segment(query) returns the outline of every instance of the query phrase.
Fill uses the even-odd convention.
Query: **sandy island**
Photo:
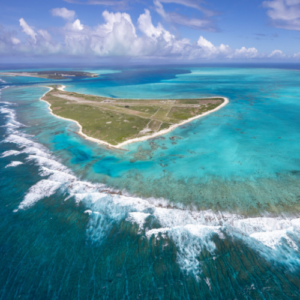
[[[79,134],[88,140],[101,144],[108,146],[109,148],[113,148],[122,150],[122,147],[129,144],[137,142],[143,141],[163,135],[172,131],[176,128],[192,121],[208,115],[212,113],[217,111],[229,103],[229,102],[228,98],[220,96],[217,98],[221,98],[225,101],[224,102],[216,108],[214,109],[197,116],[188,119],[177,124],[172,125],[168,128],[152,134],[150,135],[137,138],[134,138],[121,143],[117,145],[113,145],[105,141],[91,137],[83,133],[81,124],[77,121],[72,119],[65,118],[57,115],[53,113],[53,111],[51,108],[51,104],[45,100],[41,99],[50,91],[54,88],[46,86],[49,90],[40,98],[40,100],[47,103],[48,104],[48,108],[51,114],[56,117],[69,121],[75,122],[78,125],[79,129],[78,135]],[[64,90],[66,86],[62,85],[56,88],[59,90],[64,91]],[[212,97],[210,98],[214,98],[216,97]]]

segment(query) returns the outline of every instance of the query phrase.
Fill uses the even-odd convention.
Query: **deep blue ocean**
[[[300,299],[300,68],[296,66],[262,66],[181,66],[109,68],[82,67],[78,70],[98,73],[100,77],[69,79],[59,81],[27,77],[0,76],[0,299],[256,299]],[[184,125],[165,135],[142,142],[130,144],[119,150],[111,149],[87,140],[79,135],[76,123],[58,118],[50,114],[48,105],[39,98],[48,91],[47,84],[64,84],[67,91],[121,98],[162,99],[196,98],[210,96],[223,96],[229,98],[229,104],[214,113]],[[33,65],[25,70],[38,70]]]

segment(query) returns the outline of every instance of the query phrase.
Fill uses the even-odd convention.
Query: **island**
[[[79,77],[81,78],[98,77],[98,74],[90,73],[91,72],[71,71],[40,71],[36,72],[5,72],[1,73],[1,75],[8,76],[16,76],[31,77],[35,77],[49,79],[57,79],[59,80],[69,78],[74,78]]]
[[[171,131],[175,128],[219,109],[228,103],[228,99],[223,97],[219,97],[192,99],[166,99],[168,100],[154,99],[149,100],[141,99],[120,99],[83,94],[65,91],[63,86],[49,86],[49,91],[40,98],[49,104],[49,108],[54,115],[59,117],[77,122],[80,128],[79,134],[89,139],[106,145],[110,147],[120,148],[125,145],[134,142],[149,139],[166,133]]]

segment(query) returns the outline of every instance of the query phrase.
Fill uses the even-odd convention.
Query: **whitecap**
[[[279,218],[260,217],[258,218],[252,218],[237,220],[234,221],[233,224],[234,227],[249,235],[250,235],[257,232],[267,232],[278,231],[283,230],[288,228],[292,225],[291,220]]]
[[[19,135],[15,133],[13,134],[11,134],[5,138],[2,142],[3,143],[13,143],[18,145],[22,147],[29,146],[42,149],[44,148],[43,146],[37,143],[32,141],[26,137]]]
[[[299,250],[298,247],[291,237],[289,237],[288,232],[291,231],[291,233],[294,229],[292,226],[287,229],[270,231],[266,232],[255,232],[249,236],[259,241],[265,245],[273,249],[275,249],[281,246],[285,245],[297,251]]]
[[[47,167],[53,170],[58,171],[62,171],[66,173],[69,173],[69,171],[65,166],[51,158],[49,158],[45,156],[33,155],[29,155],[25,160],[32,161],[38,165],[40,166]]]
[[[12,161],[11,163],[5,166],[5,168],[11,167],[15,167],[24,163],[20,162],[21,161]]]
[[[139,229],[142,230],[144,226],[144,224],[148,216],[150,216],[150,214],[149,213],[137,212],[131,212],[128,214],[128,218],[125,220],[134,224],[134,223],[138,225]]]
[[[13,109],[2,106],[1,108],[0,106],[0,113],[4,114],[9,120],[6,124],[1,126],[7,128],[8,133],[13,134],[18,128],[25,127],[25,125],[21,123],[16,120],[16,115],[14,110]],[[7,102],[4,103],[7,105]]]
[[[208,226],[197,224],[199,225],[186,224],[188,225],[182,226],[168,227],[149,230],[145,235],[149,238],[153,237],[157,240],[160,236],[165,239],[170,238],[176,244],[177,248],[177,262],[184,271],[191,272],[197,277],[201,272],[201,267],[199,259],[198,260],[199,255],[204,249],[208,251],[213,255],[216,248],[215,244],[212,240],[212,236],[215,234],[219,235],[222,239],[224,237],[220,226]]]
[[[296,219],[292,219],[291,222],[292,225],[295,231],[300,231],[300,218]]]
[[[21,154],[21,152],[16,150],[10,150],[3,152],[1,156],[0,157],[3,158],[9,156],[13,156]]]
[[[164,238],[163,244],[167,246],[169,238],[175,243],[178,250],[177,261],[181,268],[196,275],[202,270],[198,255],[205,249],[214,255],[216,248],[212,238],[216,236],[220,239],[225,239],[225,233],[244,239],[252,248],[262,247],[262,253],[268,258],[270,251],[281,251],[287,247],[294,251],[298,251],[297,245],[291,234],[300,229],[300,219],[291,220],[281,217],[272,218],[268,217],[254,218],[246,218],[240,215],[223,212],[215,212],[211,210],[197,211],[177,207],[165,199],[144,199],[127,195],[117,195],[113,190],[108,188],[103,184],[96,184],[78,179],[73,172],[57,160],[44,146],[32,141],[30,136],[20,135],[16,133],[8,135],[5,141],[14,143],[21,147],[21,151],[10,150],[3,153],[2,157],[24,153],[29,156],[25,159],[34,163],[39,167],[41,177],[46,177],[31,187],[23,200],[15,211],[28,209],[39,201],[56,193],[60,190],[69,195],[65,200],[72,198],[77,204],[82,203],[86,208],[85,212],[90,216],[87,227],[87,235],[92,241],[101,242],[110,231],[113,225],[124,220],[133,224],[137,224],[139,228],[139,233],[145,233],[146,237],[155,239]],[[160,228],[149,229],[145,227],[146,219],[151,216],[156,219],[156,223]]]
[[[42,180],[30,188],[23,201],[19,204],[18,209],[18,210],[22,209],[23,210],[30,207],[36,203],[38,201],[46,197],[50,197],[52,195],[58,190],[62,183],[49,180]],[[17,211],[16,209],[15,212]]]
[[[149,238],[151,238],[153,235],[156,239],[159,235],[159,234],[163,236],[164,237],[166,237],[166,233],[171,229],[169,228],[157,228],[149,230],[146,232],[146,236]]]

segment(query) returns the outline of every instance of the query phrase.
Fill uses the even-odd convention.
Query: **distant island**
[[[59,117],[77,122],[80,128],[80,134],[87,138],[100,143],[105,144],[111,147],[120,148],[125,145],[134,142],[148,139],[171,131],[175,128],[179,126],[217,110],[224,106],[228,103],[228,99],[223,97],[215,97],[211,98],[164,100],[155,99],[151,100],[131,99],[120,99],[75,93],[76,92],[65,92],[63,86],[49,86],[50,90],[40,99],[49,103],[51,112],[55,115]]]
[[[17,76],[34,77],[50,79],[63,79],[77,77],[98,77],[98,74],[91,73],[87,72],[73,71],[39,71],[37,72],[6,72],[0,73],[0,75],[9,76]]]

